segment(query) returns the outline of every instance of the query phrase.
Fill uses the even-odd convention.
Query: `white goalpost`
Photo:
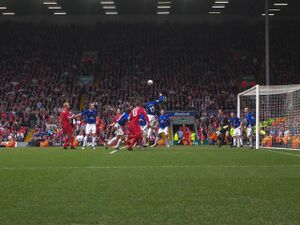
[[[252,139],[254,141],[256,149],[263,148],[272,148],[300,150],[300,84],[294,84],[292,85],[277,85],[265,86],[257,85],[237,95],[237,115],[242,120],[244,125],[246,124],[245,119],[246,117],[245,108],[248,108],[248,111],[253,114],[256,123],[253,126],[245,127],[245,134],[247,129],[251,129],[253,133],[246,138]]]

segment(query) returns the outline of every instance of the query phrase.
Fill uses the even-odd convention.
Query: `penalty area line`
[[[273,153],[281,154],[290,156],[299,157],[300,157],[300,154],[295,154],[287,152],[285,152],[278,150],[273,150],[269,149],[265,151],[267,151]]]

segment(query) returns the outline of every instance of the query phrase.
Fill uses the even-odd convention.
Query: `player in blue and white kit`
[[[166,139],[166,144],[169,149],[168,129],[168,127],[170,119],[169,115],[165,113],[164,109],[162,109],[160,115],[158,119],[159,128],[158,132],[158,136],[156,137],[155,142],[151,147],[153,147],[157,146],[157,143],[159,139],[159,136],[164,135],[165,135]]]
[[[130,111],[131,110],[127,110],[122,114],[121,114],[114,125],[114,127],[116,130],[115,134],[117,135],[111,139],[106,145],[107,148],[107,145],[111,145],[113,142],[117,141],[117,143],[114,148],[116,149],[114,150],[119,150],[121,144],[123,139],[125,138],[125,126],[128,121],[129,121],[130,117],[129,113]],[[114,153],[116,151],[114,151],[110,153]]]
[[[231,126],[234,130],[232,135],[233,141],[233,146],[236,147],[236,146],[238,147],[243,146],[242,132],[241,129],[241,122],[240,118],[239,118],[232,112],[230,115],[230,122]]]
[[[85,133],[85,137],[84,137],[82,149],[85,149],[85,147],[87,144],[88,137],[91,136],[92,138],[92,148],[95,149],[96,135],[96,123],[97,111],[95,107],[95,103],[90,103],[89,109],[84,110],[84,111],[77,115],[75,116],[84,116],[85,118],[86,126]]]
[[[161,92],[159,95],[159,99],[158,99],[154,101],[150,101],[146,103],[146,107],[145,108],[147,113],[148,119],[149,117],[150,126],[148,130],[147,136],[148,140],[153,131],[152,127],[156,127],[154,126],[158,123],[157,122],[155,117],[157,113],[156,114],[156,109],[157,105],[163,102],[164,101],[164,97]]]
[[[244,108],[245,119],[246,135],[246,136],[249,141],[251,149],[253,146],[253,142],[252,138],[253,134],[253,128],[255,125],[256,121],[252,113],[250,111],[249,113],[249,108],[248,107]]]
[[[129,121],[130,117],[129,112],[131,111],[127,110],[129,111],[125,111],[121,116],[117,122],[117,123],[121,129],[120,128],[118,134],[117,132],[117,136],[118,140],[117,143],[115,147],[116,150],[118,150],[125,136],[124,135],[125,126],[128,121]],[[122,129],[122,133],[121,131]]]
[[[141,129],[143,133],[142,136],[143,134],[142,146],[145,146],[146,144],[148,132],[148,128],[146,119],[144,115],[141,115],[139,119],[139,124]]]

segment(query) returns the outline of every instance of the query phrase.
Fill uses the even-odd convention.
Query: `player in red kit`
[[[128,127],[129,133],[128,137],[129,139],[129,146],[128,150],[132,150],[132,148],[136,142],[141,146],[142,144],[142,138],[143,138],[142,134],[143,134],[139,124],[140,116],[143,115],[146,121],[148,127],[150,127],[148,116],[145,109],[142,107],[140,106],[142,105],[140,100],[137,100],[136,103],[136,107],[132,109],[131,113],[130,114],[130,119],[128,123]]]
[[[73,143],[74,143],[74,139],[73,128],[71,123],[70,120],[74,118],[74,115],[70,116],[69,110],[70,108],[70,106],[68,102],[65,102],[63,105],[63,110],[60,114],[60,117],[62,129],[64,137],[64,146],[63,144],[64,149],[67,149],[68,144],[70,144],[71,149],[75,149]]]
[[[114,142],[118,142],[119,139],[123,134],[122,128],[117,124],[119,123],[117,123],[120,118],[122,114],[121,113],[121,109],[117,109],[117,111],[113,124],[112,122],[109,126],[113,128],[113,132],[114,130],[116,135],[113,137],[106,143],[103,145],[107,148],[109,146],[111,146]]]
[[[120,118],[122,114],[121,111],[121,109],[117,109],[117,112],[114,120],[114,124],[118,123],[117,122]]]

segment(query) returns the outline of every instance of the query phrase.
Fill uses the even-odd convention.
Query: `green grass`
[[[110,155],[109,150],[99,149],[95,151],[87,150],[65,151],[57,148],[41,149],[35,148],[4,150],[0,149],[0,225],[144,225],[278,225],[300,225],[300,154],[296,152],[278,152],[250,150],[246,149],[234,150],[225,147],[220,150],[213,147],[176,147],[168,149],[163,148],[129,152],[125,151]]]

